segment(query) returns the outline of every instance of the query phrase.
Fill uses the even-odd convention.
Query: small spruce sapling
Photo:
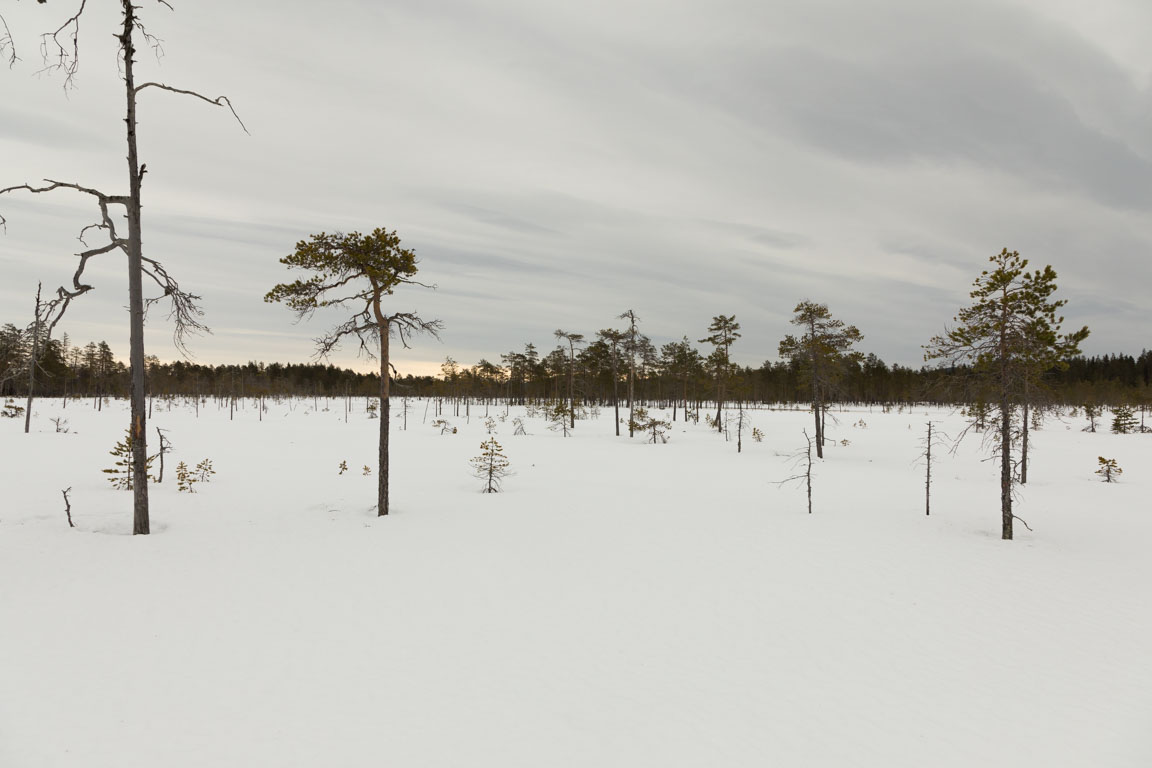
[[[1137,430],[1138,424],[1132,408],[1124,404],[1113,407],[1113,418],[1111,426],[1112,433],[1117,434],[1130,434]]]
[[[632,416],[628,423],[630,433],[639,432],[649,432],[648,442],[655,444],[660,443],[667,443],[668,438],[665,432],[672,427],[669,422],[650,416],[648,410],[642,406],[636,405],[633,410]]]
[[[158,484],[163,482],[164,472],[164,456],[172,450],[172,445],[165,435],[163,429],[157,428],[157,432],[159,440],[159,449],[156,455],[159,459],[159,469],[158,474],[155,480]]]
[[[346,460],[342,460],[339,465],[338,470],[339,468],[338,475],[342,475],[349,470],[348,468]]]
[[[1100,416],[1101,409],[1098,405],[1085,403],[1083,407],[1085,417],[1089,420],[1089,424],[1081,431],[1093,433],[1097,432],[1097,420]]]
[[[549,422],[548,429],[554,431],[560,431],[565,438],[571,435],[574,418],[572,414],[572,410],[566,402],[562,401],[556,401],[546,406],[545,413],[546,417]]]
[[[506,457],[502,452],[502,448],[495,438],[490,438],[481,444],[481,454],[470,460],[474,476],[482,480],[484,484],[482,493],[492,493],[501,492],[501,480],[510,474],[509,468],[510,464]]]
[[[108,480],[117,490],[133,490],[133,480],[132,451],[133,441],[129,430],[125,430],[125,438],[116,444],[113,450],[108,453],[116,458],[113,467],[102,470],[105,474],[109,475]],[[155,454],[147,457],[146,464],[147,469],[151,470],[152,463],[156,457]],[[155,480],[155,478],[149,475],[149,479]]]
[[[190,473],[185,462],[181,461],[176,468],[177,490],[181,492],[195,493],[193,486],[196,480]]]
[[[440,429],[440,434],[457,434],[457,429],[450,424],[445,418],[435,418],[431,424],[435,428]]]
[[[209,482],[211,476],[216,473],[212,466],[211,460],[206,458],[196,465],[196,466],[194,471],[198,482]]]
[[[11,418],[16,418],[24,414],[25,410],[24,407],[18,405],[11,399],[7,399],[4,404],[3,408],[0,412],[0,417]]]
[[[1106,458],[1101,455],[1098,459],[1099,467],[1096,471],[1097,475],[1101,476],[1103,482],[1112,483],[1116,482],[1118,477],[1123,471],[1114,458]]]

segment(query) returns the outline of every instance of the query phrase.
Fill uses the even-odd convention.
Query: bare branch
[[[177,282],[158,261],[147,257],[141,257],[144,265],[142,269],[164,292],[162,296],[146,299],[145,310],[167,297],[172,302],[167,318],[174,322],[173,343],[184,357],[191,357],[185,343],[185,338],[188,334],[211,333],[210,329],[198,320],[205,315],[199,304],[201,297],[182,290]]]
[[[79,67],[79,57],[78,40],[80,28],[80,19],[85,10],[87,0],[80,0],[80,5],[77,11],[54,31],[41,35],[41,56],[45,63],[41,73],[62,70],[65,75],[63,87],[66,92],[74,87],[74,79]],[[66,39],[61,43],[62,34]],[[51,50],[54,45],[55,51]]]
[[[220,96],[214,99],[205,96],[197,92],[189,90],[176,88],[165,84],[154,82],[146,82],[137,86],[134,90],[134,95],[148,87],[154,87],[178,94],[191,96],[202,100],[213,105],[227,107],[245,132],[246,134],[251,135],[245,125],[236,112],[227,96]]]
[[[33,193],[44,193],[53,191],[57,189],[70,189],[94,196],[105,203],[128,205],[129,198],[125,196],[118,196],[108,195],[97,190],[69,182],[61,182],[48,179],[44,179],[49,185],[44,187],[34,187],[29,184],[22,184],[0,189],[0,194],[21,190],[26,190]]]
[[[0,14],[0,27],[2,27],[2,34],[0,34],[0,57],[7,58],[9,67],[12,68],[19,59],[16,52],[15,43],[9,28],[2,14]]]
[[[413,312],[408,313],[396,313],[386,317],[390,334],[394,333],[404,348],[411,348],[407,340],[413,335],[425,333],[440,341],[439,331],[443,329],[443,322],[439,320],[425,321]]]
[[[409,278],[398,277],[396,282],[404,284],[413,285],[429,288],[434,290],[438,288],[438,284],[428,284]]]
[[[125,251],[126,247],[125,241],[114,240],[105,245],[85,251],[77,255],[80,260],[73,276],[73,289],[69,290],[63,286],[57,288],[57,297],[45,304],[45,316],[47,324],[47,337],[50,338],[55,327],[63,317],[71,301],[89,291],[93,290],[93,286],[80,282],[89,258],[106,253],[117,248]]]
[[[27,184],[18,185],[0,189],[0,195],[10,192],[24,190],[34,193],[45,193],[61,189],[69,189],[95,197],[101,214],[101,222],[84,227],[77,239],[86,246],[85,235],[92,229],[106,230],[110,241],[103,245],[85,250],[77,255],[80,260],[73,276],[71,289],[62,286],[57,289],[55,298],[43,305],[47,337],[50,338],[55,327],[62,318],[72,300],[93,289],[91,285],[81,282],[89,258],[120,248],[126,252],[127,242],[117,237],[114,221],[108,211],[108,205],[112,203],[126,205],[128,201],[126,197],[109,195],[95,189],[68,182],[63,182],[46,179],[47,186],[37,187]],[[0,227],[6,226],[6,220],[0,215]]]
[[[378,339],[379,329],[375,321],[366,310],[355,315],[333,329],[323,336],[315,339],[317,349],[313,356],[317,359],[326,359],[330,353],[336,349],[344,338],[351,335],[356,336],[360,345],[359,353],[363,353],[370,359],[374,359],[375,355],[369,342]]]

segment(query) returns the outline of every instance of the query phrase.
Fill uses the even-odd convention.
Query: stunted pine
[[[413,334],[427,333],[437,338],[443,324],[438,320],[425,320],[413,311],[388,312],[385,299],[400,285],[414,285],[429,288],[435,287],[415,280],[418,261],[413,251],[403,248],[397,233],[378,228],[366,236],[358,232],[314,235],[308,240],[298,242],[294,252],[279,261],[290,269],[300,269],[310,273],[306,278],[276,285],[265,297],[265,302],[284,302],[301,319],[309,317],[318,309],[330,307],[352,307],[356,313],[316,341],[318,357],[325,357],[347,337],[356,337],[362,352],[371,358],[378,356],[380,365],[379,410],[378,516],[388,515],[389,484],[388,461],[390,414],[390,379],[389,342],[395,336],[406,349]]]
[[[715,424],[718,431],[724,432],[722,414],[725,396],[725,386],[731,374],[730,349],[735,340],[740,338],[740,324],[735,321],[735,315],[729,316],[720,315],[714,317],[708,329],[710,335],[700,339],[698,343],[710,343],[715,347],[707,361],[713,372],[716,381],[717,403],[717,414]]]
[[[857,328],[832,317],[826,305],[804,300],[794,308],[794,317],[790,322],[805,331],[798,337],[789,334],[779,343],[778,354],[798,364],[803,378],[810,388],[815,424],[814,440],[818,458],[823,458],[823,446],[826,438],[824,430],[827,403],[843,375],[846,363],[863,360],[863,354],[850,348],[864,337]]]
[[[510,463],[502,452],[502,447],[494,437],[482,442],[480,455],[470,460],[474,476],[483,481],[484,485],[482,493],[494,493],[502,491],[501,484],[502,480],[510,474]]]
[[[1108,458],[1101,456],[1098,459],[1098,468],[1095,473],[1101,477],[1103,482],[1114,483],[1123,472],[1114,458]]]
[[[647,441],[656,444],[667,443],[668,439],[666,433],[671,427],[671,423],[650,414],[647,408],[638,405],[634,410],[629,422],[630,433],[647,432]]]

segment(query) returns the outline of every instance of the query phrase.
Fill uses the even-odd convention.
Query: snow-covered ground
[[[346,424],[342,400],[269,403],[262,423],[251,401],[229,421],[227,408],[156,405],[150,425],[165,428],[173,444],[163,484],[151,486],[153,536],[131,536],[131,494],[111,489],[102,472],[127,422],[125,404],[38,402],[30,436],[19,419],[0,419],[0,761],[2,768],[104,767],[527,766],[1075,766],[1144,768],[1152,764],[1152,511],[1149,507],[1152,437],[1081,433],[1082,419],[1051,420],[1035,434],[1030,481],[1020,496],[1017,541],[999,539],[997,467],[970,435],[955,455],[939,452],[931,517],[924,516],[919,442],[929,417],[955,435],[962,419],[946,412],[849,410],[828,431],[839,442],[814,469],[814,515],[806,514],[802,486],[773,484],[795,472],[785,456],[803,445],[806,411],[753,411],[765,441],[744,440],[744,452],[704,427],[677,423],[666,446],[613,437],[610,409],[564,438],[527,418],[528,436],[514,436],[510,417],[496,431],[514,470],[502,494],[482,495],[468,463],[485,437],[482,405],[446,436],[423,422],[425,402],[413,402],[406,432],[393,422],[392,516],[377,519],[373,506],[376,427],[358,399]],[[176,492],[174,464],[210,458],[218,474],[192,494]],[[1100,455],[1116,458],[1126,474],[1108,486],[1093,474]],[[76,529],[67,527],[61,490],[68,487]],[[63,415],[71,431],[57,434],[49,417]]]

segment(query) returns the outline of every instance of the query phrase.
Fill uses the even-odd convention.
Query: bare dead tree
[[[813,459],[812,455],[813,441],[806,430],[801,430],[806,440],[806,447],[799,450],[789,456],[793,469],[797,470],[795,474],[775,483],[780,486],[792,482],[804,481],[806,489],[808,514],[812,514],[812,475]]]
[[[924,461],[925,469],[925,516],[930,515],[930,499],[933,462],[933,449],[945,447],[948,435],[935,428],[934,422],[928,421],[926,425],[926,436],[920,439],[923,449],[919,458]]]
[[[172,445],[163,432],[167,431],[157,427],[156,429],[158,437],[159,447],[157,454],[159,458],[159,470],[156,479],[156,483],[162,483],[164,474],[164,455],[172,450]]]
[[[71,517],[71,509],[68,495],[72,488],[70,487],[61,491],[63,496],[66,507],[66,516],[70,529],[75,527]]]
[[[84,247],[70,287],[60,286],[54,299],[45,305],[48,338],[72,300],[93,289],[82,280],[90,258],[118,250],[128,257],[131,394],[131,420],[129,431],[133,438],[133,534],[148,534],[150,530],[148,501],[145,388],[146,367],[143,332],[147,309],[164,298],[170,302],[169,318],[174,324],[174,344],[185,353],[185,334],[208,330],[198,319],[203,315],[198,303],[199,297],[182,290],[177,282],[159,262],[142,254],[141,189],[147,166],[139,161],[137,145],[137,103],[140,93],[149,87],[191,97],[228,109],[247,132],[227,97],[210,98],[199,93],[156,82],[137,83],[135,70],[138,39],[161,54],[160,40],[148,32],[136,12],[141,8],[130,0],[120,0],[123,22],[117,35],[120,72],[126,95],[126,131],[129,194],[113,195],[76,183],[46,179],[43,187],[26,183],[0,189],[0,195],[21,191],[39,194],[69,189],[92,197],[99,211],[100,220],[83,228],[78,238]],[[74,87],[80,63],[80,25],[89,0],[80,0],[78,9],[53,31],[41,35],[42,74],[62,74],[65,91]],[[122,206],[127,220],[127,236],[120,236],[108,207]],[[6,23],[0,41],[0,54],[9,51],[11,65],[16,54]],[[163,291],[158,298],[144,298],[143,285],[145,275]],[[84,239],[92,230],[103,232],[108,241],[90,248]],[[158,4],[171,9],[168,0],[157,0]],[[0,228],[7,224],[0,214]]]
[[[28,390],[25,417],[24,433],[28,434],[30,430],[30,421],[33,408],[35,381],[35,372],[39,358],[39,346],[42,307],[41,300],[42,283],[38,282],[38,286],[35,300],[34,317],[31,334],[32,338],[32,344],[28,368]]]
[[[737,443],[738,453],[742,453],[742,434],[748,419],[743,404],[743,400],[741,399],[738,404],[737,417],[736,416],[737,434]]]

